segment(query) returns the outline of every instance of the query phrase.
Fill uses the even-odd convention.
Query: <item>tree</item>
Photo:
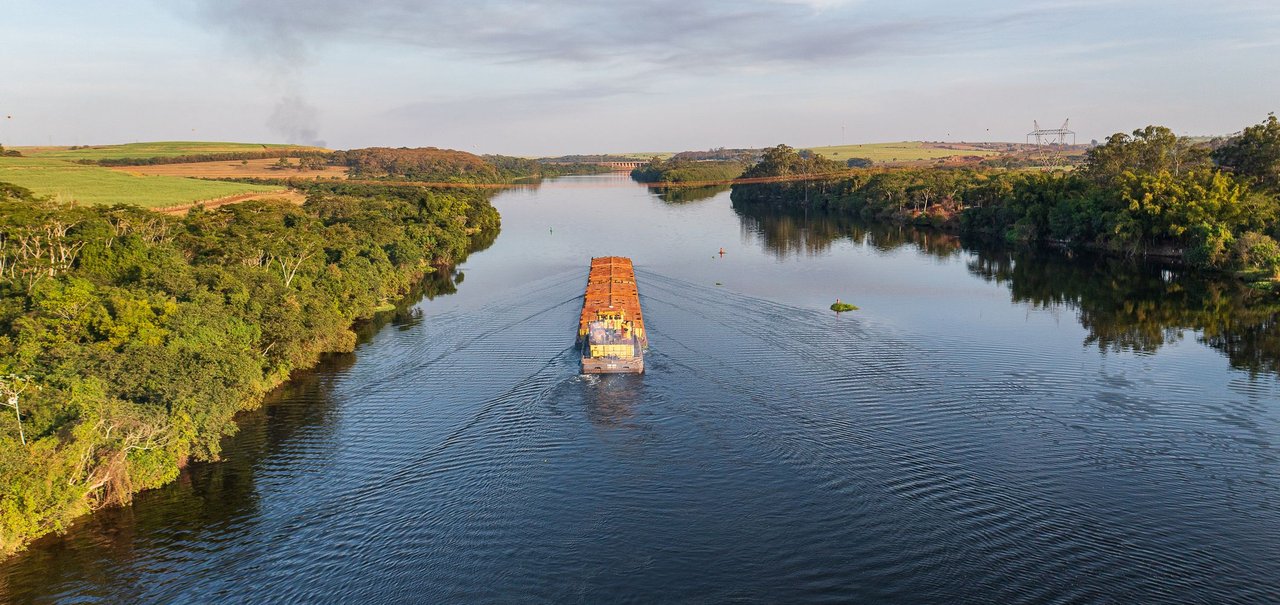
[[[1273,277],[1280,276],[1280,245],[1273,239],[1265,235],[1253,232],[1247,232],[1236,240],[1236,257],[1242,267],[1248,269],[1258,269],[1264,271]]]
[[[327,166],[327,162],[323,156],[304,156],[299,159],[299,163],[297,167],[298,171],[307,170],[323,170]]]
[[[1222,167],[1240,176],[1252,179],[1263,187],[1273,190],[1280,190],[1280,122],[1274,114],[1270,114],[1264,122],[1246,128],[1238,135],[1232,138],[1224,145],[1213,152],[1213,159]]]
[[[1188,171],[1206,166],[1208,162],[1208,150],[1206,146],[1196,144],[1184,137],[1179,137],[1168,128],[1161,126],[1148,126],[1134,131],[1129,135],[1117,133],[1107,138],[1104,144],[1094,147],[1087,152],[1083,172],[1097,183],[1107,184],[1127,171],[1143,174],[1154,174],[1165,170],[1176,176]]]
[[[842,171],[846,167],[839,162],[827,159],[821,155],[806,151],[798,151],[784,143],[771,148],[767,149],[758,163],[746,170],[742,176],[747,178],[768,177],[778,177],[792,175],[818,174]]]
[[[19,403],[21,394],[34,383],[30,376],[11,374],[0,376],[0,403],[14,409],[17,420],[21,443],[26,446],[25,435],[23,430],[21,413]]]

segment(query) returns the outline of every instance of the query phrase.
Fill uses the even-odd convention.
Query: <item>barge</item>
[[[647,342],[632,262],[627,257],[592,257],[578,332],[578,341],[582,349],[582,373],[587,374],[626,373],[644,373],[644,352]]]

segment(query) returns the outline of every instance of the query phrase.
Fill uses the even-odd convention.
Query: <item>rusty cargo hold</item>
[[[625,257],[599,257],[592,258],[580,321],[578,339],[582,349],[582,371],[586,374],[615,373],[644,373],[643,356],[647,341],[632,261]]]

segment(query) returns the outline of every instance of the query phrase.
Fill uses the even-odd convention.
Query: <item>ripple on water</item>
[[[270,450],[254,464],[252,505],[219,525],[156,519],[131,558],[104,574],[129,582],[70,577],[59,600],[347,602],[388,601],[564,601],[663,600],[975,602],[1243,601],[1280,592],[1274,439],[1256,411],[1275,402],[1268,388],[1233,381],[1228,396],[1170,376],[1193,370],[1177,359],[1155,370],[1130,354],[1045,356],[1031,343],[962,342],[904,330],[855,314],[840,317],[694,284],[641,268],[638,272],[651,341],[647,376],[580,376],[572,338],[584,270],[562,271],[534,281],[517,298],[425,314],[412,330],[383,329],[350,366],[275,403],[268,413],[309,414],[288,435],[247,434],[244,447]]]

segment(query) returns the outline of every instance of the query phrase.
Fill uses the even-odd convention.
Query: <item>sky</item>
[[[117,0],[112,2],[0,0],[0,145],[84,145],[156,140],[194,140],[309,143],[333,147],[428,146],[517,155],[691,150],[788,144],[799,147],[903,140],[1022,141],[1034,122],[1055,129],[1067,118],[1081,143],[1157,123],[1187,136],[1229,134],[1280,110],[1280,3],[1273,0],[1023,0],[1019,1],[859,0],[544,0],[363,0]]]

